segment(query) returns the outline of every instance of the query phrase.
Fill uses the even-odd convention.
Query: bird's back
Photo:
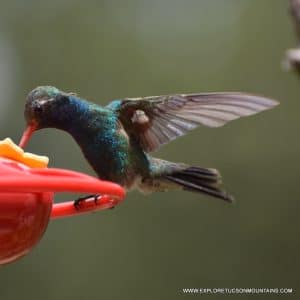
[[[101,179],[112,181],[120,184],[128,188],[136,182],[136,177],[141,177],[143,173],[147,173],[148,165],[148,161],[147,157],[141,148],[136,143],[133,138],[128,135],[123,126],[118,119],[117,115],[111,109],[93,105],[89,112],[84,113],[86,120],[82,121],[86,124],[79,124],[70,132],[81,148],[83,153],[90,164]]]

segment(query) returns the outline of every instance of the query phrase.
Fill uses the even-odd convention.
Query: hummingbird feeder
[[[50,220],[95,211],[111,208],[119,204],[123,199],[125,195],[124,189],[117,184],[105,181],[77,172],[61,169],[47,168],[48,162],[48,158],[24,152],[21,148],[14,144],[9,138],[0,142],[0,265],[12,262],[28,253],[41,239],[45,231]],[[79,208],[75,208],[73,201],[54,204],[53,201],[55,192],[73,192],[94,194],[101,195],[97,201],[93,198],[81,202]]]

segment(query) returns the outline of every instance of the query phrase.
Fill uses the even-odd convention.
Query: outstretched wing
[[[133,137],[137,139],[144,151],[149,152],[157,150],[160,146],[169,142],[180,136],[184,135],[188,131],[200,125],[204,125],[210,127],[219,127],[230,121],[243,116],[248,116],[273,107],[279,103],[275,101],[264,97],[241,93],[203,93],[201,94],[190,94],[158,96],[154,96],[139,98],[128,98],[111,102],[107,107],[113,109],[117,114],[126,131]]]

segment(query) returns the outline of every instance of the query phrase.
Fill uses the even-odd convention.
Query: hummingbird
[[[265,97],[237,92],[180,94],[134,98],[127,98],[114,100],[104,107],[81,98],[73,93],[64,92],[52,86],[40,86],[31,91],[27,96],[24,113],[27,125],[20,143],[20,147],[25,147],[34,132],[44,128],[54,128],[65,131],[71,135],[80,147],[85,157],[100,179],[114,182],[129,190],[136,188],[145,193],[178,189],[204,194],[230,202],[233,201],[233,197],[221,188],[221,175],[216,169],[193,166],[183,163],[171,162],[154,157],[149,154],[162,146],[185,134],[200,125],[211,127],[219,127],[232,120],[245,116],[249,116],[276,106],[278,102]],[[80,201],[87,198],[81,198],[75,203],[76,207]]]

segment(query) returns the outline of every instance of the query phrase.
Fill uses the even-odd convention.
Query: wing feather
[[[114,109],[118,114],[119,118],[127,132],[133,137],[138,140],[141,146],[145,151],[149,152],[157,150],[160,146],[169,142],[184,134],[200,125],[204,125],[210,127],[218,127],[223,125],[232,120],[245,116],[249,116],[276,106],[278,102],[264,97],[242,93],[204,93],[200,94],[190,94],[159,96],[153,96],[141,98],[127,98],[113,105]],[[112,108],[112,105],[107,106]]]

